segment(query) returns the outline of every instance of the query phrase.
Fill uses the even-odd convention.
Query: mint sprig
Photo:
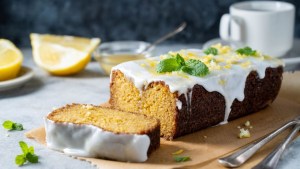
[[[188,156],[174,156],[174,160],[177,162],[183,162],[191,160],[190,159],[190,157]]]
[[[34,155],[34,148],[32,146],[28,147],[28,146],[24,141],[20,141],[19,144],[21,149],[23,153],[24,154],[17,155],[15,159],[15,163],[19,166],[20,166],[24,165],[27,161],[31,163],[38,163],[38,157],[35,153]]]
[[[15,130],[20,131],[24,129],[22,124],[13,122],[9,120],[5,121],[2,125],[5,129],[10,130]]]
[[[236,53],[247,56],[255,56],[256,54],[256,50],[254,50],[251,48],[247,46],[243,48],[241,48],[236,50]]]
[[[209,70],[207,66],[202,62],[198,60],[192,59],[190,59],[186,61],[183,58],[180,54],[176,54],[176,56],[172,56],[159,62],[159,63],[156,68],[156,71],[159,73],[171,72],[176,71],[180,71],[180,70],[188,74],[195,76],[203,77],[209,73]]]
[[[210,54],[214,55],[218,55],[218,50],[217,49],[213,47],[210,47],[205,50],[204,51],[205,54],[209,55]]]

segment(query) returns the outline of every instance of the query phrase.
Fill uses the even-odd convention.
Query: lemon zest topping
[[[180,149],[172,153],[172,155],[178,155],[184,152],[184,150],[182,149]]]

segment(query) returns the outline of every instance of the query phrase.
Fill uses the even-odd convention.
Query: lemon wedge
[[[31,33],[30,36],[33,53],[33,57],[36,64],[55,76],[56,75],[63,76],[75,74],[83,70],[91,58],[91,54],[100,43],[100,38],[92,38],[92,39],[70,36],[62,36],[45,34],[41,34]]]
[[[23,58],[23,56],[19,49],[11,42],[8,40],[4,39],[0,39],[0,81],[8,80],[11,79],[15,78],[18,74],[20,70],[22,64]]]

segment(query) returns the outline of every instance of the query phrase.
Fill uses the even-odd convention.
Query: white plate
[[[19,74],[17,78],[5,81],[0,82],[0,91],[3,91],[11,89],[18,87],[19,87],[29,81],[34,75],[33,71],[31,71],[33,70],[27,67],[23,66],[22,66]]]

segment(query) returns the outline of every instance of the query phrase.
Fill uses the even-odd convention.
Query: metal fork
[[[296,118],[289,122],[288,122],[278,129],[274,131],[265,137],[255,142],[228,156],[218,159],[219,163],[227,167],[237,167],[243,164],[244,163],[255,153],[263,146],[271,140],[276,136],[291,126],[296,124],[300,124],[300,116]]]
[[[298,132],[300,128],[300,124],[298,122],[298,125],[297,123],[292,131],[284,141],[274,150],[262,161],[253,168],[254,169],[272,169],[276,168],[277,164],[278,164],[279,160],[281,157],[288,144],[291,142],[294,137]]]

